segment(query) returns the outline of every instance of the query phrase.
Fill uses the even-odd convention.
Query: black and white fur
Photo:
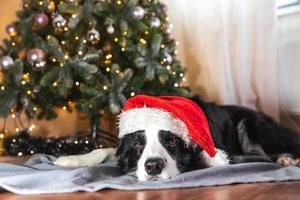
[[[251,110],[247,108],[236,106],[220,106],[202,101],[198,96],[191,99],[198,104],[204,112],[208,120],[211,133],[214,141],[215,147],[222,155],[221,160],[217,161],[217,165],[223,165],[236,163],[261,161],[268,162],[277,162],[284,166],[299,163],[300,153],[300,135],[285,127],[277,123],[269,117],[259,112]],[[185,138],[180,137],[180,134],[172,132],[172,125],[165,126],[163,122],[153,121],[149,117],[149,126],[143,125],[145,127],[136,126],[137,130],[129,128],[128,130],[121,139],[118,147],[115,153],[119,165],[124,173],[131,171],[135,171],[137,176],[140,181],[166,179],[171,178],[181,173],[193,170],[214,166],[216,163],[212,163],[205,151],[195,143],[186,143]],[[66,166],[79,166],[92,165],[102,161],[107,157],[114,153],[114,149],[100,149],[94,151],[87,155],[62,157],[57,160],[55,164]],[[134,118],[130,120],[138,120]]]

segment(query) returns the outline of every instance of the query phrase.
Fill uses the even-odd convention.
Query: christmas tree
[[[93,129],[94,137],[97,132],[98,123],[103,111],[108,110],[113,114],[118,114],[121,110],[122,104],[131,96],[138,94],[165,95],[174,95],[187,96],[189,92],[187,88],[182,85],[184,78],[184,70],[174,55],[177,54],[176,43],[170,36],[172,27],[166,14],[166,6],[156,0],[22,0],[23,9],[17,12],[18,20],[7,26],[6,31],[10,37],[4,41],[0,49],[0,67],[4,77],[0,81],[0,117],[8,118],[12,113],[25,112],[29,118],[51,119],[56,117],[55,109],[60,108],[71,111],[73,102],[78,111],[87,113],[94,125]]]

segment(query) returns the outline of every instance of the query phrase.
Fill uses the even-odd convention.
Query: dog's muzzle
[[[155,157],[157,158],[150,158],[146,160],[145,165],[145,169],[148,174],[152,176],[159,175],[162,171],[164,167],[164,160],[161,158]]]

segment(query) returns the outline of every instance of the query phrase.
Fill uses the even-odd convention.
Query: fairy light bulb
[[[108,88],[105,84],[103,87],[104,90],[107,90]]]

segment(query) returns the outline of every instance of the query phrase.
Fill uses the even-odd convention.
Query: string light
[[[79,37],[77,36],[76,35],[75,40],[79,40]]]
[[[106,54],[106,59],[111,59],[112,58],[112,54],[108,54],[107,56]]]
[[[19,128],[15,128],[15,131],[18,132],[21,130]]]
[[[32,94],[32,91],[31,90],[27,90],[27,94],[30,95]]]
[[[182,77],[185,75],[182,73],[179,74],[181,78]]]
[[[163,44],[162,43],[160,47],[162,48],[165,48],[165,45]]]
[[[177,83],[174,84],[175,87],[179,87],[179,84]]]
[[[175,71],[171,74],[176,75],[176,72]]]
[[[81,84],[78,82],[76,82],[75,85],[78,86]]]
[[[170,70],[172,68],[170,67],[172,66],[168,65],[166,66],[167,70]]]
[[[5,87],[3,86],[2,85],[0,89],[3,91],[5,90]]]
[[[21,84],[24,85],[26,84],[26,81],[22,81]]]
[[[64,45],[67,43],[65,41],[61,41],[61,44]]]
[[[105,84],[103,87],[104,90],[107,90],[108,88]]]
[[[130,94],[132,97],[135,96],[135,92],[131,92]]]
[[[33,111],[37,111],[37,107],[33,107]]]
[[[28,131],[34,131],[32,130],[36,127],[35,126],[33,123],[28,129],[30,130]]]
[[[121,34],[124,36],[128,35],[127,34],[127,32],[125,31]]]
[[[69,30],[68,27],[64,27],[64,31],[68,31]]]
[[[17,44],[14,42],[12,42],[12,46],[15,46]]]
[[[186,80],[185,76],[183,79],[182,77],[182,81],[185,82]]]
[[[66,60],[69,59],[69,55],[67,54],[65,55],[64,56],[64,57]]]
[[[147,42],[145,39],[141,38],[140,41],[141,43],[145,45]]]
[[[169,17],[166,17],[165,20],[168,21],[169,21]]]
[[[53,85],[55,87],[59,84],[57,82],[53,82],[52,86]]]
[[[119,5],[123,3],[122,2],[121,0],[117,0],[117,4]]]
[[[110,72],[110,68],[108,66],[106,69],[107,72]]]
[[[123,48],[122,46],[121,51],[123,51],[124,53],[125,49],[124,46]]]
[[[174,54],[178,54],[178,50],[176,50],[175,49]]]
[[[39,5],[43,6],[41,5],[43,5],[43,1],[39,1]]]
[[[175,44],[178,46],[179,46],[180,42],[179,44],[179,40],[178,42],[177,40]]]
[[[52,62],[55,63],[57,61],[56,58],[52,58]]]
[[[146,31],[144,32],[146,36],[147,35],[149,34],[149,31]]]
[[[72,18],[76,18],[78,16],[76,14],[72,14]]]
[[[17,156],[18,155],[20,157],[24,154],[22,152],[18,152]]]
[[[11,115],[12,118],[16,118],[16,115],[14,114]]]
[[[64,67],[64,63],[60,63],[60,67],[63,68]]]
[[[83,43],[86,44],[87,42],[86,38],[85,40],[84,38]]]
[[[116,70],[116,73],[119,74],[120,72],[120,70]]]
[[[115,42],[118,42],[118,38],[116,36],[114,39]]]
[[[65,106],[63,106],[63,110],[67,110],[67,107]]]
[[[80,49],[78,52],[79,55],[82,55],[83,53]]]

